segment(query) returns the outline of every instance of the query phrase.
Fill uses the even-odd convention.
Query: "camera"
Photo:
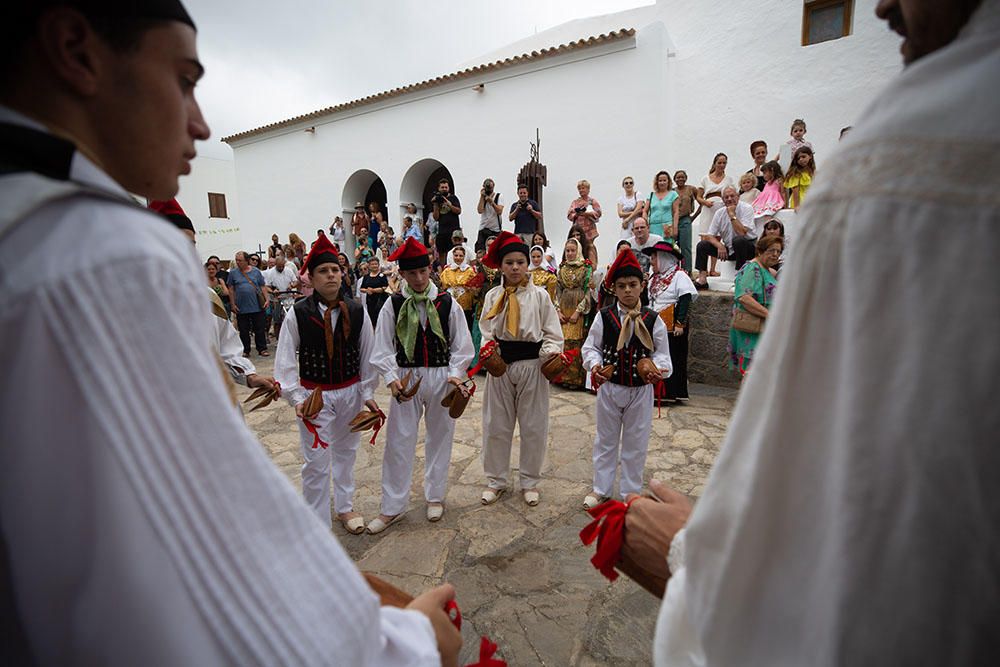
[[[575,213],[581,214],[585,212],[586,211],[586,207],[578,207],[574,208]]]
[[[434,203],[440,204],[446,201],[446,197],[442,194],[438,193],[433,196],[431,201]]]
[[[529,202],[525,201],[523,202],[518,202],[519,208],[524,209],[528,208]]]
[[[495,187],[491,184],[484,184],[483,189],[485,194],[489,195],[493,193],[493,187]]]

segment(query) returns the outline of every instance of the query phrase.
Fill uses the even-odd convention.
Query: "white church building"
[[[765,139],[773,156],[788,139],[792,119],[805,119],[821,176],[825,156],[835,149],[841,128],[854,124],[869,101],[902,68],[897,39],[874,15],[875,0],[658,0],[655,4],[623,12],[568,22],[456,67],[452,73],[223,137],[233,150],[233,178],[214,173],[213,182],[228,184],[228,218],[221,220],[193,218],[200,231],[199,251],[228,257],[234,250],[268,245],[273,232],[285,239],[292,230],[308,241],[340,214],[348,224],[356,202],[379,200],[398,233],[406,203],[413,202],[423,212],[440,176],[448,178],[463,206],[462,227],[471,240],[479,229],[476,205],[483,178],[493,177],[507,207],[516,198],[515,185],[538,132],[538,161],[546,168],[542,202],[545,232],[560,249],[570,226],[566,214],[580,179],[587,179],[604,210],[597,247],[602,261],[610,257],[620,232],[615,207],[625,175],[634,177],[639,191],[648,194],[655,172],[685,169],[694,185],[706,174],[716,152],[729,155],[728,173],[734,177],[750,168],[749,143]],[[196,164],[194,176],[182,182],[181,204],[205,207],[206,192],[214,192]]]

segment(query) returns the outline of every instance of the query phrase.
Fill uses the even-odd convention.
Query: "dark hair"
[[[589,259],[594,244],[588,238],[582,227],[574,223],[571,227],[567,236],[567,241],[572,237],[575,232],[579,232],[579,242],[580,242],[583,255],[580,259]]]
[[[448,184],[450,188],[450,183],[448,179],[446,178],[441,178],[438,182],[438,187],[442,184]]]
[[[39,20],[45,12],[61,4],[52,0],[39,2],[26,2],[15,0],[10,8],[5,8],[0,15],[0,90],[9,90],[23,66],[26,45],[36,34]],[[167,19],[159,19],[128,17],[99,17],[81,6],[74,6],[75,10],[83,14],[96,34],[116,53],[125,54],[137,51],[146,32],[155,27],[169,23]]]
[[[535,231],[532,235],[532,242],[535,236],[541,236],[543,240],[543,244],[539,244],[544,248],[547,249],[550,247],[550,243],[546,236],[544,232],[540,231]]]
[[[770,228],[771,229],[777,228],[780,232],[780,236],[783,238],[785,234],[784,224],[779,220],[775,218],[772,218],[765,223],[762,230],[766,231]]]
[[[217,260],[217,261],[221,262],[221,259],[216,255],[210,255],[207,259],[206,261],[210,261],[213,259]]]
[[[764,147],[766,152],[767,146],[766,141],[760,140],[754,140],[750,145],[749,149],[751,156],[754,152],[756,147],[760,146]]]
[[[627,240],[623,239],[617,243],[616,247],[616,251],[623,246],[626,246],[631,247],[631,243]]]
[[[712,161],[712,165],[710,167],[709,174],[713,173],[716,163],[719,157],[726,157],[728,162],[728,156],[724,153],[719,152],[715,155]]]
[[[776,244],[781,244],[784,249],[784,241],[783,237],[775,236],[762,236],[755,242],[755,252],[757,257],[762,255],[772,246]]]
[[[790,177],[804,173],[807,173],[811,176],[815,174],[816,167],[815,163],[814,154],[811,148],[807,146],[803,146],[795,150],[786,176]],[[801,168],[798,163],[799,154],[808,154],[810,157],[809,165],[805,168]]]
[[[522,189],[528,190],[529,189],[526,183],[519,183],[517,186],[517,190],[518,192],[521,188]]]
[[[762,173],[769,171],[771,172],[773,180],[781,179],[784,177],[784,173],[779,163],[773,160],[765,163],[761,168]]]

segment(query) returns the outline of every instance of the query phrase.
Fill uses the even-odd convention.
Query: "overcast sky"
[[[230,158],[231,153],[220,137],[457,70],[459,64],[529,35],[575,18],[611,13],[654,3],[648,0],[335,0],[307,2],[303,0],[185,0],[185,4],[198,27],[199,54],[208,71],[196,91],[213,137],[198,147],[200,155]]]

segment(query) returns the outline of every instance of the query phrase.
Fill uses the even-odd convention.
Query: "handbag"
[[[764,318],[753,314],[737,307],[733,314],[731,326],[735,330],[747,333],[761,333],[763,326]]]
[[[265,308],[267,303],[267,299],[260,288],[249,276],[247,272],[241,271],[244,277],[251,285],[255,290],[259,306],[263,311]]]

